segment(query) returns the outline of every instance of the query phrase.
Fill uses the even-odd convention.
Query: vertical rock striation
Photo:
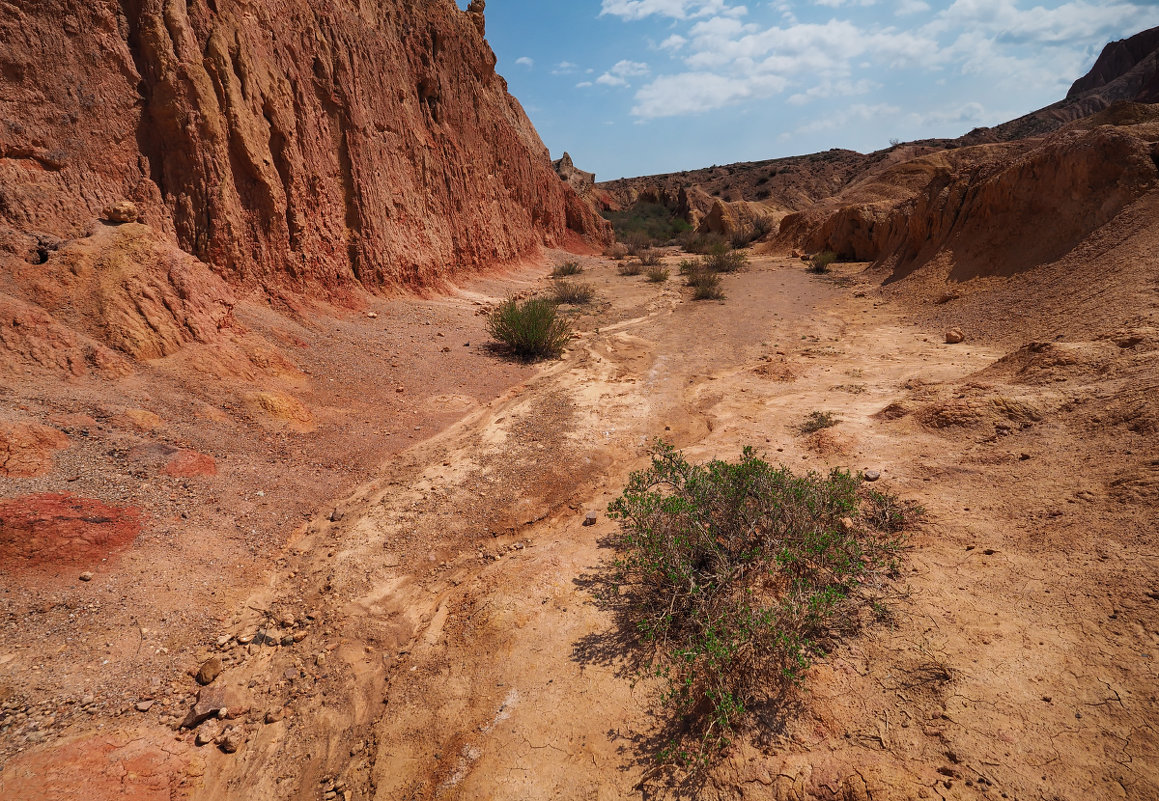
[[[463,13],[452,0],[26,0],[0,14],[0,227],[27,236],[67,239],[83,236],[104,207],[126,198],[135,202],[145,223],[169,236],[232,283],[274,291],[435,284],[459,269],[513,261],[545,245],[564,245],[580,237],[605,242],[608,226],[555,175],[546,148],[495,68],[495,57],[483,37],[482,2]]]

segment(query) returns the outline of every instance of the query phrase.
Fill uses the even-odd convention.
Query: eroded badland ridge
[[[494,68],[480,0],[461,12],[453,2],[158,0],[89,3],[48,0],[5,5],[0,21],[0,736],[0,799],[756,798],[766,800],[1159,798],[1159,627],[1159,32],[1112,43],[1059,104],[956,140],[903,143],[870,155],[845,151],[605,184],[548,153]],[[751,720],[707,775],[655,760],[666,736],[655,679],[634,674],[631,640],[606,593],[615,527],[602,513],[660,436],[697,459],[733,457],[747,444],[796,469],[875,470],[881,487],[928,510],[875,618],[845,623],[795,694]],[[724,301],[696,302],[678,280],[647,282],[599,253],[612,233],[590,204],[629,209],[641,199],[725,236],[764,216],[776,224],[748,250],[748,268],[723,277]],[[576,331],[563,358],[537,366],[507,360],[487,346],[486,311],[507,295],[550,292],[549,261],[576,259],[597,300],[566,309]],[[828,278],[807,274],[801,251],[838,254]],[[823,410],[835,424],[806,434],[800,424]],[[674,272],[684,256],[668,245],[658,257]]]

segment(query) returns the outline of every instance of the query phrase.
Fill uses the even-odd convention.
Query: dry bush
[[[575,305],[581,305],[591,303],[595,296],[595,289],[591,284],[567,281],[558,281],[554,289],[554,297],[557,303]]]

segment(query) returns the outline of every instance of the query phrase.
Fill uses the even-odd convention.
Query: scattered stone
[[[118,224],[133,223],[139,219],[139,212],[135,204],[130,201],[123,200],[106,207],[103,213],[103,219],[111,223]]]
[[[279,624],[287,628],[291,628],[295,626],[296,622],[295,617],[290,612],[283,612],[279,618]]]
[[[79,575],[79,580],[83,582],[89,582],[94,578],[94,574],[90,571],[85,571]]]
[[[223,663],[219,657],[211,657],[201,665],[195,677],[196,681],[203,686],[211,683],[220,675],[223,670]]]
[[[220,636],[216,643],[217,647],[221,648],[226,646],[230,643],[233,638],[232,635],[226,635]]]
[[[231,754],[237,752],[244,741],[240,733],[234,729],[230,729],[220,738],[218,744],[221,751],[227,754]]]
[[[343,518],[345,514],[343,510],[337,507],[331,511],[330,518],[329,518],[331,522],[340,522]]]
[[[281,637],[280,644],[283,646],[288,646],[293,645],[295,641],[293,634],[288,634]]]
[[[137,703],[136,706],[137,711],[142,712],[148,712],[156,702],[153,700],[146,700]]]
[[[595,525],[598,519],[598,514],[593,511],[587,513],[584,519],[583,524],[585,526],[591,526]]]
[[[199,728],[195,738],[195,744],[200,747],[210,744],[219,736],[218,724],[211,722]]]
[[[302,642],[307,636],[307,632],[303,631],[297,631],[293,636],[293,642],[296,643]]]
[[[266,712],[264,720],[266,724],[272,724],[281,721],[284,717],[284,710],[280,709],[275,710],[270,710]]]
[[[248,713],[250,707],[235,688],[204,688],[199,692],[195,703],[181,724],[180,728],[195,728],[205,721],[220,716],[235,719]]]
[[[378,315],[376,312],[371,311],[366,313],[366,317],[370,319],[377,319]]]
[[[955,327],[948,330],[945,334],[945,342],[948,344],[957,344],[963,342],[966,337],[960,328]]]
[[[881,475],[879,471],[875,470],[868,470],[863,473],[865,481],[870,482],[875,482],[880,479]]]

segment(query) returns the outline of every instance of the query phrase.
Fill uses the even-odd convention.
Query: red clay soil
[[[98,500],[57,493],[40,493],[0,501],[0,571],[39,571],[50,572],[59,567],[93,565],[132,544],[141,530],[141,513],[138,508],[109,505]]]

